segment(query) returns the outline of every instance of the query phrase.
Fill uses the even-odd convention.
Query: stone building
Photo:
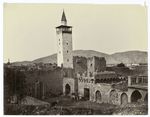
[[[142,92],[143,88],[139,89],[135,88],[132,91],[131,88],[128,88],[128,84],[130,80],[129,78],[120,77],[116,72],[112,71],[106,71],[106,61],[104,57],[97,57],[95,56],[88,58],[76,56],[73,57],[72,49],[72,26],[68,26],[67,24],[67,20],[64,12],[63,12],[60,26],[56,27],[57,41],[57,46],[58,50],[57,53],[57,61],[58,66],[61,66],[63,70],[63,93],[64,95],[68,95],[74,93],[78,95],[80,95],[86,99],[91,101],[95,101],[99,103],[110,103],[118,105],[121,104],[127,104],[128,102],[132,102],[133,98],[137,96],[137,92]],[[147,90],[144,89],[144,96],[147,95]],[[142,99],[141,97],[137,99]]]

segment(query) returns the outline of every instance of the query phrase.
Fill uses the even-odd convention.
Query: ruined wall
[[[94,58],[95,62],[95,71],[101,72],[102,70],[102,72],[106,70],[106,61],[104,57],[94,57],[95,59]]]
[[[27,78],[27,82],[28,86],[32,87],[34,91],[32,92],[34,93],[36,88],[35,88],[36,86],[35,84],[38,80],[41,84],[40,92],[41,90],[40,96],[37,96],[40,98],[44,95],[42,94],[54,93],[56,95],[62,94],[63,92],[63,81],[62,76],[63,78],[63,73],[62,69],[58,67],[59,68],[54,69],[56,70],[50,71],[36,71],[26,72]],[[34,95],[33,93],[34,96],[35,98],[35,93]],[[36,95],[40,95],[38,94],[36,94]]]
[[[90,57],[92,58],[88,58],[87,61],[87,67],[88,71],[87,69],[88,75],[88,77],[93,77],[93,73],[95,70],[95,66],[94,68],[95,64],[94,61],[94,57]]]
[[[106,61],[104,57],[99,57],[93,56],[95,57],[88,58],[87,61],[88,75],[89,77],[93,77],[93,72],[96,72],[94,71],[99,72],[104,72],[106,69]]]
[[[85,73],[85,70],[87,73],[87,58],[83,57],[75,56],[73,58],[73,66],[74,70],[73,68],[74,76],[76,76],[74,75],[80,73],[81,74]]]

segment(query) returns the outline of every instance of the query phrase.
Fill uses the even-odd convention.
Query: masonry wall
[[[36,71],[26,72],[27,78],[27,82],[28,86],[33,88],[33,93],[35,94],[32,94],[34,98],[37,95],[38,95],[38,98],[43,98],[41,97],[45,94],[48,95],[50,93],[54,93],[55,95],[59,95],[63,93],[63,81],[62,76],[63,78],[63,73],[62,68],[58,68],[60,67],[56,68],[55,70],[51,71]],[[40,86],[43,86],[40,89],[41,92],[39,93],[41,94],[37,94],[34,92],[39,92],[39,91],[35,91],[36,87],[35,89],[36,85],[35,85],[38,80],[40,82]],[[38,87],[37,89],[39,90]]]
[[[66,68],[73,68],[73,61],[72,46],[72,33],[62,33],[62,39],[63,43],[62,41],[63,45],[63,67]]]
[[[75,93],[75,87],[74,83],[75,85],[75,80],[72,78],[68,78],[64,77],[63,80],[63,92],[64,96],[66,93],[66,89],[65,88],[67,84],[70,86],[70,94]]]
[[[118,89],[111,86],[111,84],[101,83],[99,83],[95,84],[94,79],[93,77],[89,78],[85,77],[78,77],[78,93],[79,95],[84,97],[84,88],[88,88],[89,90],[90,97],[90,101],[96,102],[97,101],[96,98],[96,92],[99,91],[101,95],[101,100],[97,103],[109,103],[117,105],[121,104],[121,101],[126,102],[128,102],[128,97],[127,95],[127,98],[122,98],[124,100],[121,100],[121,96],[124,93],[128,95],[128,91],[122,91]]]
[[[106,61],[104,57],[95,57],[95,72],[97,70],[99,72],[107,70],[106,69]]]
[[[63,44],[62,37],[62,33],[57,33],[57,63],[60,68],[63,63]]]
[[[94,57],[89,58],[88,57],[87,62],[88,76],[91,77],[93,77],[93,73],[96,72],[102,72],[106,70],[106,61],[104,57],[98,57],[94,56]]]
[[[87,74],[87,58],[83,57],[75,56],[73,58],[73,66],[74,70],[73,68],[74,76],[77,77],[74,75],[79,73],[80,74],[86,73]],[[88,75],[86,75],[86,76],[87,76]]]

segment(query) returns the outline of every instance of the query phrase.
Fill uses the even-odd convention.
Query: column
[[[131,86],[131,76],[128,76],[128,86]]]
[[[140,78],[136,77],[136,84],[139,84],[139,79]]]

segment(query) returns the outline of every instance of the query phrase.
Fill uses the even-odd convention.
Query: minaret
[[[72,26],[67,26],[67,21],[64,10],[62,16],[61,21],[61,25],[57,27],[56,26],[57,42],[57,62],[58,66],[61,66],[59,67],[63,66],[65,68],[73,68],[73,62],[72,47]]]
[[[10,60],[9,58],[7,63],[10,64]]]
[[[61,25],[63,25],[67,26],[67,21],[64,11],[63,12],[61,21]]]

